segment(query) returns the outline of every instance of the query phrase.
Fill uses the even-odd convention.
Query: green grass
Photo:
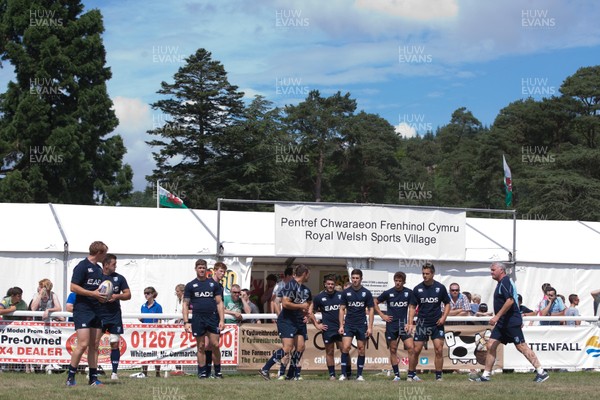
[[[325,375],[304,374],[304,381],[265,381],[256,374],[228,373],[223,380],[199,380],[194,376],[136,379],[128,377],[131,372],[123,370],[118,381],[104,380],[105,385],[101,387],[88,387],[84,375],[77,375],[78,386],[71,388],[64,386],[65,373],[52,375],[15,373],[7,372],[0,374],[0,399],[22,400],[61,399],[130,400],[134,399],[157,400],[227,399],[262,400],[284,399],[288,400],[305,399],[322,399],[365,400],[378,399],[415,400],[525,399],[529,400],[544,399],[596,399],[599,374],[595,372],[552,373],[549,380],[541,384],[533,383],[533,374],[508,373],[494,375],[492,382],[486,383],[469,382],[466,374],[444,374],[444,382],[434,382],[432,374],[420,375],[425,381],[420,383],[406,382],[392,383],[388,377],[366,373],[364,382],[330,382]]]

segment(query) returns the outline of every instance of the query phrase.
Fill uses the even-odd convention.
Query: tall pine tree
[[[132,170],[121,162],[126,151],[120,136],[106,137],[119,124],[106,91],[106,82],[111,76],[110,69],[105,66],[105,51],[101,36],[104,30],[101,14],[97,9],[83,13],[83,6],[79,0],[24,0],[19,1],[2,1],[0,8],[0,49],[3,59],[13,65],[16,79],[10,82],[6,91],[0,97],[0,160],[2,171],[0,182],[0,200],[5,201],[24,201],[93,204],[114,204],[126,197],[131,190]]]

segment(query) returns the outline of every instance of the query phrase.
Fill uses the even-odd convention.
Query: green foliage
[[[105,52],[101,37],[104,29],[99,10],[92,10],[82,15],[83,5],[77,0],[54,1],[25,0],[2,2],[0,18],[1,58],[14,66],[17,81],[9,83],[6,91],[0,95],[0,167],[5,178],[0,180],[0,193],[10,196],[11,191],[23,187],[29,201],[88,204],[115,204],[127,196],[131,190],[131,168],[121,163],[126,150],[119,135],[104,138],[114,130],[118,123],[106,90],[106,81],[112,76],[109,68],[105,67]],[[6,202],[12,197],[2,197]]]

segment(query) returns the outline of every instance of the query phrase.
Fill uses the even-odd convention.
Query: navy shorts
[[[102,332],[107,332],[111,334],[115,334],[119,335],[123,334],[123,328],[122,319],[120,318],[112,318],[110,319],[102,319]]]
[[[365,324],[363,325],[358,326],[352,325],[344,325],[344,337],[356,337],[357,340],[365,341],[367,338],[366,333],[367,329],[367,325]]]
[[[288,338],[293,338],[296,336],[300,335],[304,337],[304,340],[308,340],[307,328],[305,323],[301,323],[285,320],[287,319],[278,319],[277,322],[278,334],[281,339]]]
[[[208,334],[206,333],[220,334],[219,327],[219,320],[217,314],[193,314],[191,321],[191,327],[193,336],[196,337],[202,336]]]
[[[329,329],[326,331],[322,331],[323,341],[326,344],[328,344],[342,341],[342,337],[339,333],[337,329],[333,330],[334,329]]]
[[[414,341],[418,341],[425,342],[430,338],[432,340],[436,339],[440,339],[445,340],[445,335],[444,326],[433,325],[429,325],[417,324],[416,327],[414,337]]]
[[[386,327],[385,336],[387,341],[393,341],[399,338],[403,341],[412,338],[407,333],[402,323],[402,327],[399,322],[393,322],[391,323],[386,323]]]
[[[101,318],[99,314],[99,310],[93,308],[85,303],[81,302],[75,304],[73,312],[73,321],[75,326],[75,330],[84,329],[95,328],[100,329],[102,326]]]
[[[492,330],[490,338],[497,340],[504,344],[513,343],[516,345],[526,342],[525,341],[521,325],[513,326],[499,327],[497,324]]]

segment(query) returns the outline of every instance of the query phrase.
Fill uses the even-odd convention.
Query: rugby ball
[[[111,281],[109,280],[104,280],[100,285],[98,289],[100,294],[105,295],[103,296],[109,297],[112,295],[113,291],[113,285]]]

